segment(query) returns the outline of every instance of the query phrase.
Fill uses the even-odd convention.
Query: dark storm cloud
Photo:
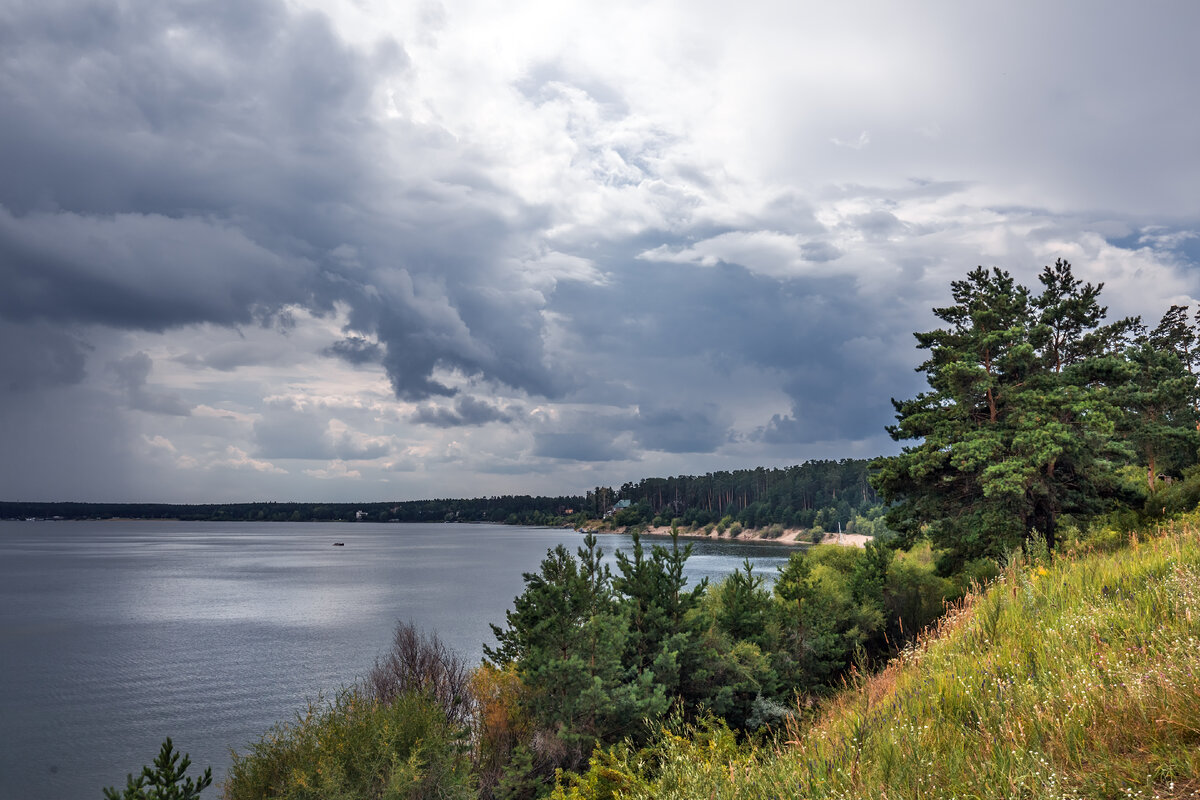
[[[321,312],[348,305],[349,336],[378,339],[377,349],[344,344],[332,351],[341,358],[382,362],[398,396],[413,400],[452,392],[432,375],[441,367],[548,396],[562,390],[545,365],[541,295],[524,289],[502,264],[540,217],[488,180],[445,131],[399,118],[384,120],[371,103],[383,80],[403,80],[409,56],[388,38],[366,53],[348,46],[319,13],[291,11],[279,1],[188,4],[18,4],[0,16],[0,44],[5,54],[0,84],[0,274],[0,318],[158,331],[195,323],[238,324],[263,319],[294,303]]]
[[[75,384],[85,377],[85,364],[88,347],[77,337],[65,332],[57,327],[46,323],[16,324],[0,319],[0,387],[10,391],[28,391],[42,388]]]
[[[710,453],[729,441],[731,434],[730,425],[720,419],[721,415],[716,406],[709,405],[701,409],[662,408],[639,409],[630,427],[638,444],[645,449],[674,453]]]
[[[340,358],[350,364],[359,365],[379,363],[382,357],[382,349],[379,343],[370,341],[360,336],[351,336],[338,341],[327,348],[323,354]]]
[[[432,405],[423,405],[411,416],[412,422],[442,428],[484,425],[493,422],[512,422],[514,418],[512,414],[485,401],[466,395],[460,395],[454,402],[452,407]]]
[[[538,433],[534,435],[535,444],[533,454],[540,457],[564,460],[587,462],[598,462],[624,460],[633,456],[633,451],[627,443],[617,441],[611,433],[605,430],[594,429],[563,433]]]
[[[126,394],[128,406],[133,409],[153,413],[177,416],[189,416],[192,410],[177,394],[153,389],[146,385],[153,365],[151,357],[143,351],[113,362],[111,367],[117,378],[118,384]]]
[[[731,395],[713,391],[713,384],[745,367],[774,374],[790,401],[792,413],[763,421],[758,439],[774,444],[822,441],[876,435],[892,418],[889,397],[913,388],[911,337],[895,333],[911,330],[911,308],[892,297],[864,298],[853,276],[796,278],[783,281],[755,275],[734,264],[698,269],[689,265],[657,264],[651,269],[631,259],[627,266],[608,264],[612,284],[601,288],[563,287],[558,291],[556,309],[570,316],[579,335],[592,346],[591,359],[604,362],[598,374],[624,376],[624,384],[605,388],[585,384],[577,394],[583,398],[599,393],[608,403],[638,403],[637,384],[651,384],[662,364],[687,363],[675,388],[682,395],[700,399],[715,394],[729,403]],[[679,452],[709,452],[728,440],[731,432],[709,408],[690,411],[650,411],[634,430],[640,444],[648,448]]]
[[[0,208],[0,280],[7,289],[0,296],[0,315],[10,319],[100,324],[121,328],[159,331],[189,323],[208,322],[231,324],[252,321],[257,305],[276,306],[306,299],[302,286],[311,282],[314,270],[302,260],[281,256],[265,249],[231,226],[202,219],[174,219],[158,214],[131,213],[100,217],[65,212],[49,213],[35,212],[19,218]]]

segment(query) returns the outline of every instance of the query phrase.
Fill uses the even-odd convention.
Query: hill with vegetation
[[[744,741],[720,720],[667,731],[649,747],[615,746],[595,753],[583,775],[561,777],[553,796],[559,800],[614,798],[1040,798],[1179,798],[1200,796],[1200,517],[1194,516],[1141,537],[1104,529],[1089,541],[1068,541],[1064,555],[1051,559],[1045,550],[1012,560],[985,590],[970,594],[877,675],[853,674],[849,687],[813,712],[800,711],[783,725],[780,735]]]

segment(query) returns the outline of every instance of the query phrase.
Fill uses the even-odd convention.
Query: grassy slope
[[[559,790],[559,797],[611,797],[604,789],[622,787],[619,796],[670,798],[748,797],[915,798],[1200,797],[1200,523],[1193,520],[1110,554],[1059,559],[1051,566],[1013,565],[999,582],[946,617],[939,628],[884,671],[841,695],[814,724],[798,725],[789,742],[776,749],[738,747],[726,731],[709,729],[685,738],[669,735],[655,754],[601,754],[583,781]],[[656,766],[654,779],[644,777],[647,756]]]

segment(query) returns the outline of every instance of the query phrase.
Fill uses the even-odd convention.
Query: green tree
[[[673,530],[671,548],[654,545],[648,559],[639,534],[633,533],[632,556],[617,550],[618,576],[614,578],[614,587],[620,596],[628,622],[628,648],[626,663],[637,673],[651,673],[656,683],[662,686],[668,695],[674,695],[678,689],[681,666],[686,668],[691,634],[687,625],[687,613],[697,605],[707,586],[707,579],[691,589],[686,589],[687,579],[684,575],[684,567],[692,549],[691,543],[680,549],[677,530]]]
[[[1147,341],[1127,351],[1128,379],[1120,386],[1119,401],[1126,411],[1121,432],[1137,450],[1145,465],[1149,492],[1153,495],[1158,491],[1160,473],[1169,472],[1179,475],[1183,469],[1195,463],[1200,440],[1194,404],[1196,400],[1196,382],[1171,349],[1159,349]]]
[[[659,718],[670,704],[663,686],[655,682],[654,672],[633,670],[624,660],[629,636],[628,618],[613,589],[611,571],[602,564],[602,554],[594,535],[590,533],[574,559],[562,544],[549,552],[538,573],[524,574],[526,586],[507,616],[507,628],[492,627],[499,646],[485,649],[486,658],[498,665],[514,663],[525,690],[524,701],[542,736],[555,741],[556,746],[542,749],[551,754],[543,767],[580,768],[595,745],[640,733],[643,719]]]
[[[1120,353],[1136,319],[1101,325],[1107,311],[1097,303],[1101,288],[1074,279],[1069,264],[1061,260],[1038,276],[1044,290],[1035,297],[1003,270],[977,268],[951,286],[954,305],[933,310],[948,326],[914,336],[930,356],[920,366],[931,389],[905,402],[894,401],[898,422],[887,430],[898,441],[916,441],[896,457],[876,462],[875,486],[893,505],[886,516],[889,527],[901,534],[900,543],[911,544],[923,530],[947,554],[943,567],[949,569],[971,558],[1000,556],[1036,532],[1053,546],[1059,518],[1065,513],[1086,514],[1097,510],[1114,488],[1113,465],[1128,454],[1113,437],[1121,412],[1112,390],[1121,373]]]
[[[186,753],[182,757],[174,750],[171,738],[167,736],[152,767],[143,767],[142,773],[135,779],[131,773],[127,777],[127,783],[124,793],[110,787],[103,790],[105,800],[196,800],[203,789],[212,784],[211,768],[206,768],[204,774],[198,779],[184,777],[191,764],[190,758]]]

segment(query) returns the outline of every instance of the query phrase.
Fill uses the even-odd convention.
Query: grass
[[[881,673],[858,679],[820,712],[801,719],[773,743],[741,744],[718,723],[664,736],[654,748],[634,752],[620,747],[596,755],[587,774],[560,780],[557,798],[899,798],[983,800],[989,798],[1200,798],[1200,521],[1193,518],[1140,539],[1117,551],[1030,562],[1015,560],[987,590],[971,594]]]

